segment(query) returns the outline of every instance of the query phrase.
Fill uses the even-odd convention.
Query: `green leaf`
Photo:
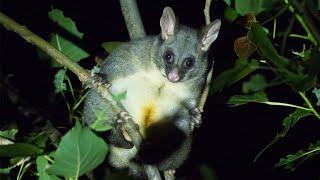
[[[313,114],[309,111],[304,110],[300,109],[297,109],[296,111],[290,114],[289,115],[289,116],[284,119],[282,123],[283,129],[279,135],[278,136],[284,137],[291,128],[303,118],[307,116],[311,115]]]
[[[242,92],[246,94],[254,92],[263,91],[268,85],[268,84],[264,76],[260,74],[256,74],[251,76],[249,81],[243,83],[242,86]]]
[[[18,131],[19,130],[14,128],[12,129],[1,131],[0,132],[0,137],[7,138],[5,139],[15,140],[15,135],[16,135]]]
[[[50,44],[51,44],[57,49],[70,58],[72,61],[77,62],[84,58],[88,57],[89,55],[87,52],[76,45],[58,34],[52,34],[49,39]]]
[[[286,169],[295,170],[297,166],[298,166],[304,162],[306,160],[311,158],[320,153],[320,141],[318,141],[314,144],[310,144],[307,150],[307,151],[300,150],[293,154],[290,154],[285,157],[280,159],[279,163],[276,164],[275,167],[279,167],[282,166]]]
[[[0,156],[9,157],[21,157],[32,156],[36,156],[42,154],[43,150],[36,146],[31,144],[23,143],[16,143],[14,144],[4,145],[0,145]]]
[[[266,9],[271,7],[276,0],[235,0],[235,9],[240,15],[244,15],[248,13],[251,13],[258,14]]]
[[[306,50],[305,44],[304,46],[303,44],[303,49],[299,52],[300,51],[296,51],[292,50],[292,53],[300,57],[301,57],[302,61],[307,61],[311,58],[311,54],[312,52],[311,48],[310,48]]]
[[[303,118],[307,116],[311,115],[313,114],[309,111],[304,110],[300,109],[296,109],[293,113],[289,114],[286,118],[283,119],[282,124],[283,128],[280,133],[277,134],[275,138],[266,145],[256,156],[254,161],[255,161],[270,147],[284,137],[285,137],[289,130]]]
[[[215,78],[211,86],[211,93],[215,93],[221,91],[224,87],[229,86],[245,77],[249,74],[255,70],[259,67],[259,63],[255,60],[251,60],[249,63],[247,59],[238,59],[235,63],[234,67],[230,69],[226,70],[219,75],[217,76],[219,77]]]
[[[31,132],[25,142],[34,144],[35,145],[36,145],[41,148],[45,148],[46,147],[46,143],[48,139],[48,136],[44,133],[46,132]]]
[[[231,0],[224,0],[225,3],[229,6],[231,6]]]
[[[0,174],[10,174],[10,172],[12,168],[8,167],[10,168],[0,168]]]
[[[286,58],[279,55],[267,35],[262,26],[257,23],[251,29],[248,33],[249,39],[253,41],[256,45],[262,57],[266,59],[267,62],[274,65],[276,70],[281,78],[287,83],[293,87],[297,91],[305,91],[312,87],[315,83],[317,79],[315,75],[318,71],[311,70],[310,72],[305,72],[305,67],[299,64],[294,64],[294,61],[290,61]]]
[[[235,106],[243,105],[249,103],[253,102],[256,103],[263,103],[268,101],[267,95],[263,92],[258,92],[252,95],[235,95],[231,97],[227,103],[227,104]]]
[[[115,41],[111,41],[109,42],[105,42],[100,45],[104,48],[106,52],[110,53],[119,46],[123,44],[124,42]]]
[[[49,165],[47,160],[46,160],[44,156],[38,156],[36,160],[37,170],[39,174],[39,180],[57,180],[60,178],[56,177],[58,176],[52,175],[47,174],[46,170]]]
[[[85,173],[90,171],[97,167],[99,164],[103,162],[106,156],[108,149],[108,147],[104,140],[97,136],[90,129],[86,127],[82,127],[78,121],[77,121],[76,125],[68,132],[63,136],[58,148],[54,156],[54,163],[47,170],[48,173],[62,176],[70,178],[77,178]]]
[[[267,57],[270,61],[271,60],[274,65],[278,68],[283,68],[289,64],[289,63],[288,59],[284,58],[285,57],[280,56],[274,47],[272,43],[268,37],[267,34],[264,29],[261,25],[257,23],[257,24],[254,25],[248,33],[248,35],[249,39],[255,43],[260,52],[263,57]]]
[[[66,91],[67,89],[66,83],[64,82],[66,79],[66,71],[64,69],[60,69],[56,74],[54,80],[55,93],[58,93]]]
[[[113,100],[117,101],[115,102],[120,102],[120,101],[125,99],[127,95],[127,91],[123,91],[125,92],[122,92],[116,95],[113,95]]]
[[[216,180],[218,179],[215,173],[212,168],[213,167],[211,167],[207,165],[201,165],[199,170],[203,180]]]
[[[83,35],[84,34],[78,31],[74,21],[71,18],[67,17],[64,16],[63,11],[62,11],[58,9],[52,9],[48,14],[49,18],[54,22],[56,23],[61,27],[73,35],[79,38],[80,39],[82,39]]]
[[[320,89],[314,88],[312,92],[316,97],[317,98],[317,102],[316,105],[319,106],[320,106]]]
[[[239,15],[234,9],[230,7],[226,7],[224,11],[224,15],[225,19],[229,21],[229,22],[233,22]]]
[[[99,132],[111,130],[113,127],[109,124],[108,124],[106,120],[107,118],[107,112],[102,110],[97,110],[99,111],[94,111],[96,119],[90,126],[90,128],[94,129],[94,130]]]

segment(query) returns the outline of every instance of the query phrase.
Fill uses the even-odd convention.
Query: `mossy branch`
[[[79,79],[82,83],[91,88],[97,91],[101,96],[112,104],[112,107],[115,112],[119,112],[124,111],[113,99],[111,94],[108,89],[109,85],[107,84],[102,84],[90,75],[89,71],[86,70],[76,63],[74,62],[61,52],[55,48],[48,42],[29,30],[28,28],[17,23],[17,22],[10,18],[0,11],[0,23],[8,30],[15,32],[28,42],[33,45],[39,48],[45,52],[60,64],[64,66],[74,73]],[[138,148],[140,145],[142,137],[139,131],[136,126],[133,122],[129,120],[125,125],[125,127],[132,140],[134,145]]]

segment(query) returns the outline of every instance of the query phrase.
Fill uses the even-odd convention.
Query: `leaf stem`
[[[298,38],[302,39],[309,40],[311,41],[309,37],[309,36],[302,35],[298,34],[290,34],[289,37]]]
[[[275,39],[276,35],[277,22],[277,18],[275,18],[273,22],[273,33],[272,38]]]
[[[23,173],[22,173],[24,166],[25,161],[23,161],[19,169],[19,171],[16,179],[19,180],[22,178]]]
[[[297,11],[303,11],[303,8],[301,4],[296,1],[294,1],[291,3],[289,3],[289,0],[284,0],[285,4],[289,5],[288,6],[288,8],[293,15],[294,13],[294,15],[300,24],[307,34],[308,39],[315,45],[319,44],[318,43],[316,39],[316,36],[318,39],[318,35],[317,32],[311,32],[310,28],[311,29],[315,30],[312,23],[310,22],[308,22],[308,26],[305,22],[305,20],[309,20],[309,19],[304,13],[303,16],[296,12]],[[293,4],[297,7],[295,7],[291,4]],[[299,7],[300,9],[296,8]]]
[[[305,94],[304,92],[299,92],[299,94],[303,99],[307,105],[310,109],[313,114],[320,120],[320,115],[319,114],[314,107],[308,98]]]
[[[265,101],[267,102],[261,102],[268,105],[277,106],[282,106],[296,108],[296,109],[300,109],[308,111],[312,111],[312,110],[311,108],[307,108],[305,107],[292,104],[279,102]]]

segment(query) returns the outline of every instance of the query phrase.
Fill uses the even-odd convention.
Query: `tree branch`
[[[43,39],[26,28],[26,27],[19,24],[12,19],[7,16],[0,11],[0,23],[8,30],[12,31],[16,33],[31,44],[39,48],[45,52],[60,64],[66,67],[76,75],[82,83],[95,90],[105,99],[111,103],[113,110],[117,113],[123,111],[123,108],[116,103],[113,99],[108,89],[109,85],[107,84],[102,84],[94,79],[88,71],[84,69],[79,65],[71,60],[66,56],[62,53],[56,49],[49,43]],[[135,146],[138,149],[142,140],[142,137],[138,129],[133,121],[129,120],[125,125],[125,127]]]
[[[140,14],[137,5],[136,0],[118,0],[120,1],[122,13],[124,17],[128,32],[131,40],[144,38],[146,35],[143,24],[141,20]]]

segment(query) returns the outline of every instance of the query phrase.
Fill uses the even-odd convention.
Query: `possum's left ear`
[[[221,21],[218,19],[217,19],[205,27],[204,31],[202,35],[200,47],[201,50],[205,52],[208,51],[208,50],[213,42],[215,41],[218,36],[221,24]]]
[[[163,11],[163,13],[160,20],[161,34],[161,36],[163,40],[167,40],[174,35],[175,28],[176,24],[176,18],[174,13],[171,7],[165,7]]]

